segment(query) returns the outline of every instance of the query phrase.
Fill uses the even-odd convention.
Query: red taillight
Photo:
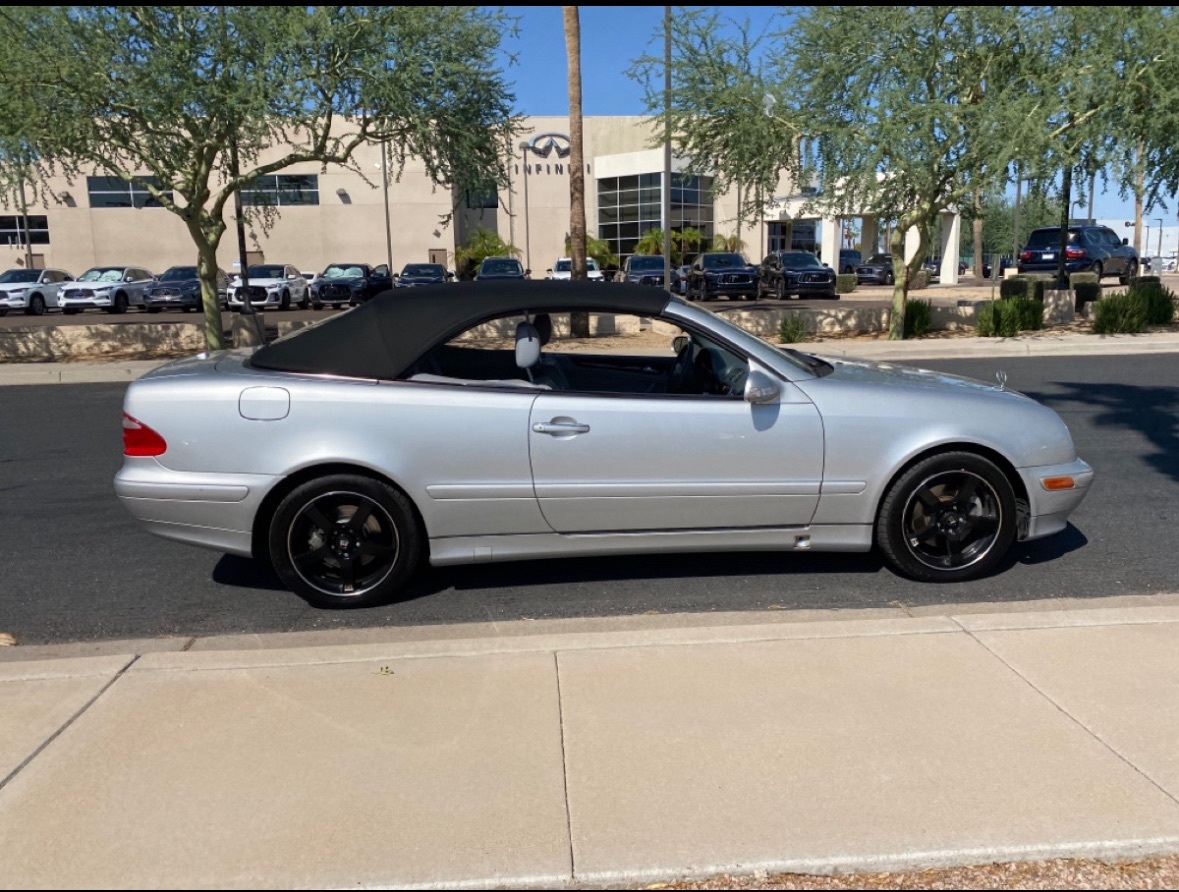
[[[123,417],[123,435],[124,455],[129,456],[157,456],[163,454],[168,447],[162,436],[146,425],[124,412]]]
[[[1068,247],[1065,252],[1066,258],[1070,260],[1076,260],[1083,259],[1086,255],[1086,251],[1082,248]]]
[[[1032,252],[1029,250],[1025,250],[1020,253],[1019,258],[1022,261],[1026,262],[1031,261],[1032,257]]]

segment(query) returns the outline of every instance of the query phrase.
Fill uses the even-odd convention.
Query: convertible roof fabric
[[[659,314],[672,298],[659,287],[617,283],[528,280],[439,284],[386,291],[355,308],[257,349],[248,362],[253,367],[278,371],[384,379],[395,379],[430,349],[479,323],[503,316],[528,313],[603,312],[648,316]]]

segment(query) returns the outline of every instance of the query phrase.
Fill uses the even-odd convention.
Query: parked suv
[[[327,303],[338,309],[344,305],[358,305],[393,287],[393,281],[388,266],[383,264],[374,267],[363,263],[331,263],[317,277],[311,287],[308,299],[314,309],[320,309]]]
[[[1092,272],[1099,277],[1118,276],[1120,283],[1126,285],[1138,274],[1140,262],[1137,252],[1128,243],[1128,239],[1119,238],[1116,232],[1105,226],[1069,226],[1065,251],[1065,273]],[[1060,227],[1046,227],[1032,231],[1018,259],[1018,273],[1034,272],[1054,273],[1058,270],[1061,233]]]
[[[44,314],[48,308],[56,308],[58,304],[58,293],[62,284],[72,280],[73,276],[64,270],[52,269],[22,269],[16,268],[0,273],[0,316],[6,315],[10,309],[21,310],[27,315],[39,316]]]
[[[664,282],[664,257],[660,255],[646,255],[637,254],[627,257],[620,278],[623,283],[663,286]]]
[[[474,277],[476,281],[497,280],[521,280],[530,278],[531,270],[525,269],[518,259],[511,257],[487,257],[482,260]]]
[[[710,300],[722,297],[747,299],[752,300],[758,298],[758,268],[752,265],[739,254],[731,252],[710,252],[699,255],[690,268],[686,296],[688,300]]]
[[[839,262],[838,269],[840,274],[852,274],[856,272],[856,268],[862,263],[862,256],[860,250],[850,249],[841,249],[839,253]]]

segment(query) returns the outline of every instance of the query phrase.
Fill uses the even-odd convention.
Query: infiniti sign
[[[569,156],[571,152],[571,142],[567,135],[556,133],[545,133],[533,137],[528,144],[528,150],[541,157],[548,158],[555,152],[558,159],[563,159]]]

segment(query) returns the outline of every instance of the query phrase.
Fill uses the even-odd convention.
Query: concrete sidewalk
[[[894,869],[1061,856],[1134,858],[1179,850],[1179,597],[1162,596],[1081,608],[1049,601],[1035,612],[836,618],[777,613],[512,623],[488,629],[372,630],[362,636],[281,637],[159,642],[86,657],[7,648],[0,669],[0,875],[3,888],[368,888],[598,885],[757,869],[817,872]]]
[[[1014,338],[982,338],[976,337],[934,338],[905,341],[874,340],[860,338],[834,339],[796,344],[798,349],[824,356],[903,362],[914,362],[925,359],[962,358],[980,359],[1030,356],[1105,355],[1179,352],[1179,332],[1155,332],[1154,333],[1109,335],[1030,333]],[[30,385],[130,382],[167,360],[132,360],[111,362],[0,363],[0,386],[21,384]],[[667,350],[659,349],[658,354],[663,355]]]

